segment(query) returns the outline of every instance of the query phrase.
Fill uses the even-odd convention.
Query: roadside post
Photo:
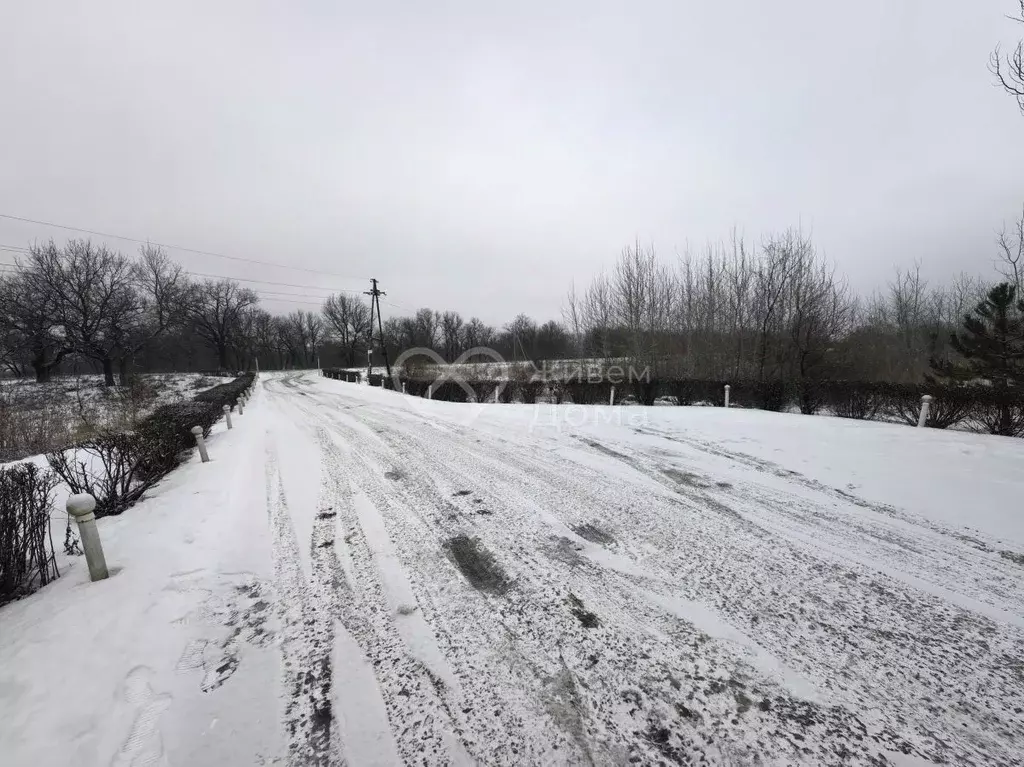
[[[195,438],[202,462],[209,462],[210,459],[208,454],[207,449],[203,435],[203,429],[199,425],[192,427],[191,432]]]
[[[932,395],[922,395],[920,412],[917,426],[921,428],[925,427],[929,414],[931,403],[933,399]]]
[[[67,512],[76,520],[92,583],[109,577],[109,573],[97,528],[94,511],[96,504],[94,497],[88,494],[77,494],[69,497],[66,503]]]

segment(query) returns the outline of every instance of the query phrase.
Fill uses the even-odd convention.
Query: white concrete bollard
[[[227,427],[229,430],[233,428],[231,416],[231,409],[229,405],[223,405],[222,409],[224,413]]]
[[[727,408],[730,406],[730,396],[731,386],[727,384],[724,388],[724,407]]]
[[[243,394],[238,400],[238,409],[239,415],[244,415],[244,407],[245,399]]]
[[[495,404],[499,404],[499,399],[500,385],[495,388],[494,392],[494,396],[493,400]]]
[[[406,383],[404,380],[402,383],[402,393],[405,394],[406,394]]]
[[[432,399],[433,389],[433,384],[428,385],[428,399]]]
[[[925,427],[928,417],[931,403],[934,398],[930,395],[922,395],[921,407],[917,426],[920,428]]]
[[[191,432],[195,437],[195,438],[202,462],[208,462],[210,460],[203,435],[203,429],[199,426],[193,426]]]
[[[66,503],[66,508],[69,514],[76,520],[82,545],[90,574],[90,579],[94,582],[108,578],[109,574],[97,528],[94,511],[97,501],[89,494],[77,494],[69,497]]]
[[[615,387],[613,386],[612,385],[611,389],[609,401],[609,405],[613,407],[615,400]]]

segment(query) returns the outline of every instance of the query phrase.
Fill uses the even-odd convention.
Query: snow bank
[[[101,764],[114,755],[113,764],[255,764],[279,753],[277,662],[272,646],[273,620],[262,597],[270,568],[263,481],[264,428],[258,396],[229,432],[221,421],[208,439],[212,462],[201,465],[197,456],[167,477],[145,500],[122,515],[97,521],[111,575],[108,580],[90,584],[84,558],[72,558],[57,581],[30,597],[0,609],[0,749],[18,764]],[[222,686],[240,665],[247,670],[239,684]],[[162,713],[173,703],[180,715],[162,720]]]

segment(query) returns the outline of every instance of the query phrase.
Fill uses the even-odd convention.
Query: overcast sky
[[[0,4],[0,213],[334,273],[315,274],[171,251],[189,270],[300,285],[365,290],[372,275],[389,294],[384,314],[427,305],[503,323],[522,310],[541,319],[557,317],[570,282],[585,283],[636,237],[653,242],[665,260],[740,228],[750,238],[800,224],[861,291],[886,282],[895,266],[920,260],[930,278],[992,270],[994,233],[1024,205],[1024,122],[1013,100],[994,87],[985,66],[992,47],[1024,32],[1006,18],[1016,0],[764,0],[625,2],[338,2],[182,1],[10,2]],[[0,219],[0,246],[74,233]],[[260,290],[303,294],[300,303],[323,290],[265,285]],[[264,305],[275,311],[312,306],[278,298]],[[129,253],[134,244],[110,240]]]

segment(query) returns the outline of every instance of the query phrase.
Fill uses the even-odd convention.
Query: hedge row
[[[129,432],[102,434],[79,443],[68,449],[55,451],[46,455],[51,468],[70,488],[73,493],[89,493],[97,502],[95,512],[97,517],[120,514],[139,500],[148,489],[179,465],[195,443],[190,429],[200,425],[205,436],[223,413],[223,406],[234,407],[241,395],[252,387],[255,375],[247,372],[229,383],[219,385],[198,394],[192,400],[161,406]],[[81,460],[81,453],[86,453],[88,460]]]
[[[541,399],[554,403],[608,404],[614,387],[616,403],[691,405],[695,404],[724,405],[725,385],[730,385],[730,406],[778,411],[797,408],[806,415],[826,411],[843,418],[894,420],[916,425],[923,395],[933,396],[927,426],[935,428],[946,428],[963,424],[980,431],[1011,436],[1024,436],[1024,388],[997,388],[980,385],[957,385],[932,382],[914,385],[881,382],[823,381],[796,383],[779,380],[739,380],[673,379],[624,382],[613,385],[610,381],[584,382],[509,381],[500,389],[495,381],[476,381],[466,384],[473,392],[472,398],[461,384],[450,380],[433,384],[432,398],[443,401],[464,402],[473,399],[479,402],[492,402],[498,389],[498,401],[532,404]],[[431,381],[404,377],[400,379],[409,395],[427,396]],[[324,370],[324,374],[337,380],[360,381],[360,373]],[[390,378],[376,374],[370,376],[370,385],[392,388]]]
[[[962,424],[990,433],[1024,437],[1024,388],[998,388],[982,385],[943,384],[936,382],[917,384],[902,384],[883,382],[817,381],[798,384],[777,380],[771,381],[730,381],[730,406],[778,411],[795,408],[806,414],[828,411],[839,417],[859,419],[889,419],[917,425],[923,395],[933,397],[926,426],[943,429]],[[726,382],[701,380],[634,382],[630,390],[638,403],[650,405],[662,398],[679,405],[700,403],[723,405]],[[604,403],[607,386],[583,383],[591,392],[583,395]]]
[[[324,368],[321,372],[323,376],[336,380],[340,380],[352,383],[358,383],[361,379],[361,374],[358,372],[334,368]]]
[[[221,407],[226,404],[230,407],[234,407],[242,393],[251,388],[255,378],[255,374],[250,372],[240,375],[231,382],[215,386],[198,394],[194,397],[194,401],[211,403]]]
[[[119,514],[139,500],[146,491],[178,465],[195,443],[190,429],[198,425],[206,435],[222,414],[224,405],[234,406],[240,396],[252,386],[256,376],[248,372],[230,382],[199,393],[193,400],[162,406],[136,425],[134,431],[99,435],[69,448],[48,453],[46,457],[53,472],[46,471],[31,463],[23,463],[0,469],[0,604],[26,595],[58,576],[50,525],[52,497],[57,475],[67,483],[72,493],[88,493],[96,499],[95,515]],[[70,554],[76,543],[71,536],[69,520],[64,549]]]

